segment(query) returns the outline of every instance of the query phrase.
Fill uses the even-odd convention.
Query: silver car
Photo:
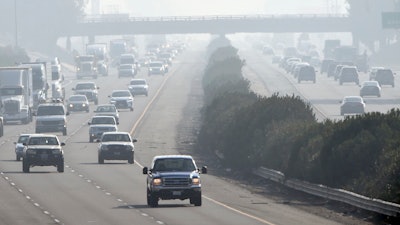
[[[113,116],[118,124],[119,122],[119,114],[118,110],[115,106],[114,104],[101,104],[103,105],[98,105],[96,109],[94,111],[96,116]]]
[[[130,109],[130,111],[133,111],[134,109],[134,99],[131,93],[128,89],[124,90],[114,90],[110,96],[110,104],[114,104],[115,105],[117,109]]]
[[[144,79],[133,79],[130,81],[130,85],[129,83],[128,88],[132,95],[143,95],[148,96],[148,85],[146,80]]]
[[[27,143],[28,140],[30,136],[30,134],[21,134],[18,139],[17,142],[14,142],[15,146],[16,160],[19,161],[21,160],[23,154],[24,144],[22,143]]]
[[[118,131],[117,125],[107,124],[94,124],[96,125],[91,125],[89,129],[89,142],[94,142],[94,140],[96,140],[100,139],[100,138],[104,132]]]

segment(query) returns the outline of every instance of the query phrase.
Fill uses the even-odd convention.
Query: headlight
[[[72,108],[73,106],[73,104],[69,104],[69,107]]]
[[[152,185],[158,186],[162,184],[162,179],[160,178],[155,178],[156,179],[153,179],[152,183],[154,184]]]
[[[108,150],[108,146],[106,145],[102,145],[101,147],[101,151],[107,151]]]
[[[149,67],[149,71],[152,71],[154,69],[150,68]]]
[[[86,107],[86,104],[84,103],[81,105],[84,107]]]
[[[114,100],[110,100],[110,102],[111,104],[115,104],[117,102]]]
[[[130,151],[134,148],[132,146],[128,145],[124,147],[126,148],[125,149],[129,151]]]
[[[200,183],[200,179],[198,178],[193,178],[192,180],[192,184],[195,185],[199,185]]]

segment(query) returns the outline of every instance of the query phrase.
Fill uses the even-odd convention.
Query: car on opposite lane
[[[133,143],[137,142],[137,139],[132,139],[128,132],[104,132],[101,137],[98,141],[100,143],[98,149],[98,163],[103,164],[105,160],[127,160],[129,164],[134,164],[134,145]]]

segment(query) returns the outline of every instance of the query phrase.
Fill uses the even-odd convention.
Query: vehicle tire
[[[98,105],[98,99],[95,99],[94,102],[95,105]]]
[[[201,192],[199,193],[194,194],[191,198],[190,196],[190,203],[196,206],[201,206],[202,204],[202,199]]]
[[[393,82],[392,87],[395,87],[395,84]]]
[[[66,136],[67,134],[67,128],[64,128],[62,134],[63,132],[63,136]]]
[[[30,167],[29,162],[25,159],[24,158],[22,162],[23,168],[23,172],[25,173],[29,173],[30,171]]]
[[[16,161],[20,161],[21,157],[18,155],[16,155]]]
[[[57,165],[57,170],[59,173],[63,173],[64,171],[64,160],[60,161]]]
[[[148,96],[148,92],[146,92],[145,94],[146,98]]]
[[[132,154],[133,155],[128,158],[128,163],[130,164],[134,164],[134,155]]]
[[[158,197],[157,197],[147,189],[147,202],[148,206],[153,207],[157,207],[158,205]]]
[[[134,111],[134,109],[132,108],[130,108],[130,111]]]
[[[104,164],[104,159],[99,153],[98,158],[98,163],[100,164]]]
[[[90,144],[91,143],[95,140],[91,137],[89,139]]]

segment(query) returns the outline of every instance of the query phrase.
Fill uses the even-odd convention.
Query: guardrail
[[[284,174],[282,172],[270,169],[263,167],[258,168],[253,171],[254,174],[262,177],[282,184],[293,189],[305,192],[312,195],[318,196],[324,198],[341,202],[366,210],[393,217],[400,217],[400,205],[395,203],[384,201],[379,199],[375,199],[364,196],[348,191],[341,189],[336,189],[328,187],[324,185],[318,184],[313,184],[308,182],[302,181],[295,179],[286,179]]]
[[[101,14],[97,15],[90,15],[82,18],[79,22],[86,23],[113,22],[144,22],[150,21],[154,22],[183,21],[199,21],[222,20],[248,20],[271,19],[287,19],[310,18],[348,18],[348,14],[285,14],[269,15],[265,14],[249,15],[216,15],[194,16],[174,16],[152,17],[133,17],[128,14]]]

